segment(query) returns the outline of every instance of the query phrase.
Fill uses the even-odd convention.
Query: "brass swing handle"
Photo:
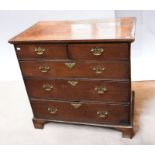
[[[55,114],[58,110],[56,107],[52,106],[47,109],[50,114]]]
[[[89,51],[91,51],[93,55],[98,56],[102,55],[102,54],[104,51],[104,49],[99,47],[93,47],[95,48],[91,48],[91,50]]]
[[[93,89],[99,94],[104,94],[107,90],[107,88],[105,87],[100,87],[98,86]]]
[[[43,84],[43,86],[42,86],[45,91],[50,91],[55,87],[51,84]]]
[[[50,67],[48,66],[39,66],[39,70],[43,73],[45,73],[49,71]]]
[[[93,66],[92,70],[95,71],[96,74],[101,74],[106,68],[100,65],[98,65],[94,67]]]
[[[100,118],[104,118],[108,116],[109,112],[107,111],[98,111],[97,114]]]
[[[45,53],[46,49],[39,47],[37,48],[35,48],[34,51],[35,51],[37,55],[43,55]]]

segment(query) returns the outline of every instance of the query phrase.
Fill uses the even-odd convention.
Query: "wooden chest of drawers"
[[[133,134],[133,118],[134,94],[131,90],[130,63],[130,44],[134,40],[135,18],[124,18],[105,20],[68,21],[60,21],[40,22],[36,24],[22,33],[9,40],[10,43],[14,44],[15,49],[23,77],[33,112],[34,116],[33,121],[35,128],[43,128],[45,123],[52,121],[57,122],[61,122],[92,125],[108,127],[116,129],[122,132],[123,137],[127,137],[132,138]]]

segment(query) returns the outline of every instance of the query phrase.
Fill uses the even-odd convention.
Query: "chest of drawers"
[[[34,116],[33,121],[35,128],[43,128],[45,123],[53,121],[54,122],[59,122],[90,125],[107,127],[116,129],[122,132],[123,137],[133,138],[133,126],[134,93],[131,89],[130,62],[130,44],[134,40],[135,18],[129,18],[123,18],[104,20],[67,21],[54,21],[40,22],[34,25],[22,33],[9,40],[10,43],[14,44],[15,49],[26,88]]]

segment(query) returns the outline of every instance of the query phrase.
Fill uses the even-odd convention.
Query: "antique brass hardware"
[[[68,81],[68,83],[72,86],[76,86],[78,83],[78,81]]]
[[[104,49],[99,47],[94,47],[96,48],[92,48],[91,51],[93,54],[93,55],[98,56],[102,55],[102,54],[104,51]]]
[[[98,65],[94,67],[93,68],[93,72],[94,70],[96,74],[101,74],[105,69],[105,68],[99,65]]]
[[[105,87],[95,87],[95,92],[96,90],[98,94],[104,94],[107,90],[107,88]]]
[[[54,86],[51,84],[43,84],[43,87],[45,91],[51,91],[52,90]]]
[[[50,114],[55,114],[58,110],[58,109],[52,106],[53,107],[50,107],[47,109]]]
[[[76,109],[80,108],[82,105],[80,102],[72,102],[71,105],[72,106]]]
[[[47,71],[51,68],[48,66],[39,66],[39,70],[43,73],[49,72]]]
[[[41,55],[44,54],[45,50],[46,52],[46,49],[39,47],[37,48],[35,48],[34,52],[35,51],[37,55]]]
[[[71,62],[66,62],[65,65],[70,69],[74,68],[76,64],[77,63]]]
[[[104,118],[108,116],[108,111],[98,111],[97,114],[100,118]]]

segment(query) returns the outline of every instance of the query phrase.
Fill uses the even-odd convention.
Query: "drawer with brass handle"
[[[67,59],[66,49],[66,45],[60,44],[16,44],[15,47],[17,56],[19,60],[23,60],[40,59]]]
[[[49,77],[49,76],[57,78],[57,77],[61,77],[82,78],[96,78],[115,79],[129,79],[129,63],[127,62],[82,62],[72,61],[68,62],[64,61],[21,61],[20,64],[21,69],[24,77]]]
[[[69,45],[69,52],[71,53],[73,61],[74,60],[111,60],[129,60],[129,57],[128,44],[124,43],[119,43],[121,44],[73,44]]]
[[[65,121],[69,121],[87,123],[98,124],[112,124],[110,123],[117,124],[121,123],[126,125],[129,121],[129,105],[115,104],[110,103],[106,104],[102,104],[97,102],[90,102],[92,103],[86,102],[79,102],[59,101],[53,101],[43,100],[45,101],[39,100],[31,100],[31,105],[34,113],[34,117],[37,118],[49,119]]]
[[[31,79],[27,78],[26,77],[25,82],[30,99],[31,98],[43,98],[52,99],[73,100],[90,100],[103,101],[128,102],[130,99],[129,83],[127,82],[113,82],[101,80],[84,80],[78,79],[78,81],[76,80],[58,79],[48,80],[44,79]]]

